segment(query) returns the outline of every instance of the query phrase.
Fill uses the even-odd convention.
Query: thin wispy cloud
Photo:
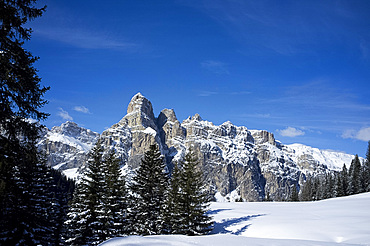
[[[271,51],[281,55],[290,56],[302,53],[305,54],[315,54],[319,51],[318,47],[325,45],[329,46],[334,42],[340,42],[340,40],[351,40],[355,45],[356,39],[355,35],[349,33],[346,27],[343,23],[355,21],[357,17],[351,8],[344,4],[338,2],[318,1],[289,1],[285,4],[270,6],[272,2],[261,1],[229,0],[205,0],[200,4],[194,4],[194,7],[200,9],[217,21],[226,30],[241,43],[246,44],[250,47]],[[367,36],[367,29],[362,27],[361,33]]]
[[[198,93],[198,96],[203,97],[207,97],[215,95],[217,95],[220,93],[213,91],[200,91],[202,92]]]
[[[87,114],[91,114],[88,108],[84,106],[76,106],[72,109],[75,111]]]
[[[288,87],[285,90],[282,94],[275,98],[260,99],[266,103],[275,103],[309,107],[315,109],[315,108],[323,110],[324,109],[340,109],[352,111],[370,111],[370,106],[359,102],[358,97],[355,93],[349,90],[346,91],[337,89],[334,85],[335,83],[328,80],[320,79],[305,83],[301,83],[300,85]]]
[[[243,118],[247,119],[252,118],[260,118],[265,119],[270,118],[274,118],[276,117],[272,117],[271,114],[267,113],[256,113],[254,114],[242,114],[238,115],[238,118]]]
[[[56,27],[52,29],[39,29],[35,30],[34,34],[42,37],[60,42],[76,47],[86,49],[98,49],[121,50],[133,50],[137,49],[139,45],[135,43],[122,40],[118,39],[117,37],[113,37],[108,34],[101,32],[75,28]]]
[[[201,67],[207,69],[207,70],[217,74],[229,74],[229,72],[225,63],[218,61],[212,60],[209,60],[201,62]]]
[[[62,108],[59,108],[59,112],[56,114],[59,116],[64,120],[71,121],[73,120],[73,117],[69,115],[69,113]]]
[[[236,96],[240,96],[252,94],[251,93],[250,91],[237,91],[229,92],[225,91],[221,92],[215,91],[202,91],[198,93],[198,96],[205,97],[207,97],[217,95],[221,95]]]
[[[290,137],[294,137],[301,136],[305,135],[305,132],[299,129],[292,127],[287,127],[287,128],[279,130],[280,129],[276,130],[281,136]]]
[[[370,127],[364,127],[359,130],[349,129],[345,130],[342,135],[342,138],[347,139],[354,139],[364,141],[370,141]]]

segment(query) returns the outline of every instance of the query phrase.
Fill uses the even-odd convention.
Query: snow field
[[[246,245],[250,246],[265,245],[287,246],[306,245],[370,245],[370,192],[357,195],[331,199],[315,202],[262,202],[240,203],[212,203],[210,212],[214,219],[215,225],[212,235],[192,237],[179,235],[137,236],[131,236],[123,238],[117,238],[109,240],[101,245],[107,246],[130,245],[168,245],[175,246],[208,245],[220,246],[233,245]]]

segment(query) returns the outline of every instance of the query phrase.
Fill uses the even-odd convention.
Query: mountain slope
[[[174,162],[182,159],[187,149],[192,148],[199,159],[198,167],[204,174],[208,189],[219,199],[229,199],[233,200],[241,198],[247,201],[262,201],[267,195],[274,200],[288,199],[293,186],[299,187],[299,183],[303,181],[307,175],[320,175],[340,169],[343,164],[349,165],[354,156],[338,152],[322,150],[298,144],[286,145],[276,141],[273,134],[262,130],[250,130],[243,126],[235,126],[230,122],[226,122],[218,126],[204,120],[197,114],[180,123],[173,109],[163,109],[156,119],[151,102],[138,92],[131,100],[128,106],[126,115],[116,124],[106,130],[100,135],[89,130],[79,127],[74,123],[68,122],[47,132],[38,146],[48,154],[48,163],[55,168],[63,170],[68,174],[76,176],[75,171],[83,169],[87,159],[88,152],[98,139],[102,140],[103,147],[107,150],[114,149],[120,159],[124,172],[130,177],[138,166],[145,151],[154,143],[158,144],[167,164],[168,170],[171,171]]]

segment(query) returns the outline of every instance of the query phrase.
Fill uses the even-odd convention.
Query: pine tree
[[[141,164],[132,180],[133,182],[130,188],[132,195],[131,201],[132,201],[129,212],[129,216],[131,228],[131,234],[148,235],[160,234],[165,231],[164,221],[166,190],[168,183],[168,176],[165,170],[164,158],[162,157],[157,145],[151,145],[149,149],[145,154],[141,162]]]
[[[297,188],[295,184],[292,185],[291,194],[289,200],[292,201],[299,201],[299,198]]]
[[[349,178],[350,176],[349,183],[349,193],[350,195],[355,194],[357,194],[361,192],[361,186],[362,188],[361,181],[361,164],[357,154],[353,160],[352,159],[351,165],[349,171]]]
[[[104,166],[103,170],[105,179],[104,188],[105,192],[103,197],[105,222],[103,229],[104,230],[105,240],[113,237],[125,235],[127,232],[126,218],[127,202],[127,192],[125,186],[125,181],[121,174],[120,167],[120,160],[116,156],[114,151],[112,149],[105,158],[104,162]]]
[[[91,152],[86,171],[77,187],[68,216],[69,219],[66,222],[68,233],[66,242],[73,245],[96,245],[105,239],[105,235],[102,229],[104,226],[104,205],[103,201],[104,191],[103,189],[105,180],[104,179],[104,175],[101,170],[103,169],[103,150],[99,141]]]
[[[68,205],[72,198],[74,189],[75,189],[75,184],[74,180],[67,178],[61,171],[48,167],[49,170],[53,178],[53,183],[51,193],[53,196],[54,208],[51,216],[53,219],[53,238],[51,239],[52,245],[63,245],[64,241],[63,236],[65,234],[64,229],[64,223],[67,219]]]
[[[210,197],[204,186],[203,174],[195,168],[197,168],[198,161],[191,148],[185,156],[181,164],[183,170],[180,175],[180,194],[181,194],[178,206],[181,212],[180,225],[181,223],[180,233],[187,235],[204,235],[211,231],[213,222],[207,213],[210,201]]]
[[[181,173],[179,167],[177,163],[175,163],[172,173],[170,183],[170,188],[168,192],[168,196],[165,205],[165,234],[180,234],[182,227],[182,208],[180,203],[182,194],[180,188],[181,177]]]
[[[305,183],[303,184],[302,191],[300,195],[300,201],[312,201],[313,199],[312,192],[312,188],[313,184],[312,183],[312,179],[309,175],[306,179]]]
[[[343,196],[346,196],[350,194],[349,179],[348,171],[346,166],[344,163],[341,173],[342,186]]]
[[[44,120],[48,115],[38,110],[47,102],[41,98],[48,89],[39,85],[41,80],[37,75],[37,71],[32,65],[37,59],[22,47],[25,41],[30,39],[31,29],[24,27],[27,22],[42,15],[45,8],[37,8],[33,6],[36,1],[2,1],[0,7],[0,113],[0,243],[6,245],[14,245],[18,244],[35,245],[40,243],[49,236],[50,228],[47,222],[50,200],[45,196],[45,188],[48,184],[47,173],[40,169],[39,154],[35,146],[41,126],[27,119]],[[32,179],[38,176],[37,180]]]
[[[366,159],[364,163],[363,171],[364,183],[364,190],[365,192],[369,192],[370,190],[370,140],[368,143],[368,146],[366,154]]]

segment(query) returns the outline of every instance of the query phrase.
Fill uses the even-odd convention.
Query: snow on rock
[[[229,120],[218,126],[204,119],[198,114],[179,122],[173,109],[163,109],[155,119],[151,102],[140,93],[136,93],[132,98],[127,107],[127,114],[116,124],[106,130],[100,135],[91,131],[78,126],[72,122],[67,122],[46,132],[38,146],[47,153],[48,164],[57,169],[64,170],[77,168],[81,171],[87,160],[87,154],[99,138],[106,151],[114,150],[121,161],[121,168],[129,177],[139,165],[144,154],[152,144],[158,144],[161,152],[164,155],[168,170],[172,169],[174,162],[181,162],[189,148],[192,148],[199,161],[198,168],[203,172],[208,188],[212,194],[220,194],[223,198],[232,200],[241,198],[247,201],[262,201],[268,194],[271,199],[278,200],[288,199],[292,187],[299,187],[309,174],[315,176],[340,170],[345,162],[348,168],[354,156],[344,153],[326,150],[322,150],[299,144],[285,145],[275,139],[272,133],[262,130],[251,130],[244,126],[235,126]]]
[[[149,134],[153,136],[156,136],[157,134],[157,133],[153,128],[149,127],[147,127],[143,132],[147,134]]]
[[[99,134],[90,130],[80,127],[75,123],[71,122],[67,122],[59,126],[54,127],[50,130],[45,130],[45,134],[38,144],[39,149],[46,154],[48,164],[54,168],[59,169],[66,172],[66,174],[73,173],[87,161],[87,154],[95,144],[99,138]],[[68,171],[69,169],[73,170]]]
[[[349,165],[355,156],[351,155],[341,152],[330,150],[322,150],[301,144],[292,144],[288,145],[285,145],[285,150],[292,159],[297,163],[299,163],[301,159],[307,156],[312,157],[318,164],[325,165],[331,170],[337,171],[341,170],[344,164]]]

